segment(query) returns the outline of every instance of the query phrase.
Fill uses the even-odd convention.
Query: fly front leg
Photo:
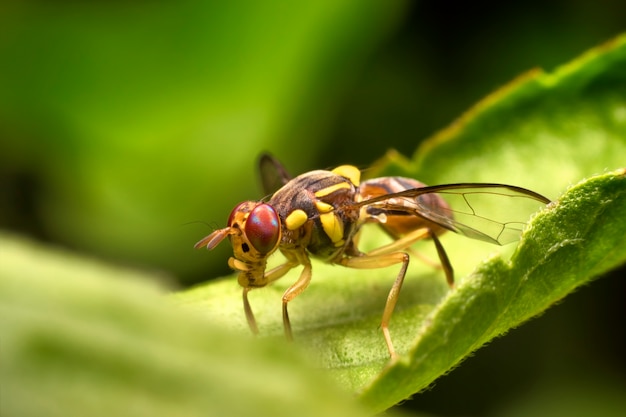
[[[285,335],[288,340],[293,340],[293,338],[290,321],[288,313],[288,303],[304,291],[310,283],[312,274],[312,269],[310,261],[306,254],[300,254],[298,257],[300,264],[305,265],[297,281],[284,292],[282,299],[282,308],[283,322]]]
[[[343,258],[338,262],[342,265],[350,268],[361,269],[374,269],[381,268],[398,264],[402,264],[401,268],[391,289],[388,295],[381,322],[381,327],[386,344],[391,358],[396,358],[397,354],[394,348],[388,328],[391,317],[397,303],[399,294],[405,277],[409,262],[409,255],[404,252],[395,252],[370,255],[372,254],[367,254],[363,256],[350,258]]]
[[[255,317],[248,299],[248,293],[253,289],[258,287],[244,286],[242,295],[243,299],[244,310],[249,327],[255,336],[259,333]],[[264,274],[263,281],[266,285],[282,277],[291,269],[298,265],[299,262],[289,261],[272,269]]]
[[[255,318],[248,299],[248,292],[254,287],[244,287],[243,290],[243,298],[244,310],[249,327],[252,332],[255,336],[259,333]]]

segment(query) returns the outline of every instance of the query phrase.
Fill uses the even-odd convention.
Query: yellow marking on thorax
[[[334,210],[334,207],[330,204],[320,201],[316,201],[315,204],[317,209],[320,214],[327,213],[328,213]]]
[[[333,193],[334,192],[338,190],[345,189],[350,189],[351,187],[349,183],[345,182],[341,182],[327,187],[319,190],[313,194],[317,197],[321,198]]]
[[[308,219],[307,213],[300,209],[296,209],[287,216],[285,220],[285,225],[288,230],[295,230],[302,226]]]
[[[361,173],[359,169],[354,166],[350,165],[342,165],[332,170],[332,172],[344,177],[350,180],[354,186],[359,186],[360,182],[360,177]]]
[[[326,213],[320,214],[320,220],[322,224],[324,231],[333,243],[336,246],[340,246],[343,244],[344,224],[334,213],[330,212]]]

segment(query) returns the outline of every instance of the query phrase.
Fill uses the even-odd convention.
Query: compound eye
[[[245,224],[245,234],[251,244],[260,254],[264,255],[273,251],[276,247],[281,234],[280,223],[278,215],[273,207],[263,203],[256,206],[250,213]]]

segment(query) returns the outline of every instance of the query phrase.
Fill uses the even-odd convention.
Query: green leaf
[[[192,415],[361,415],[351,398],[355,392],[370,411],[381,411],[421,390],[455,366],[478,347],[540,313],[578,287],[626,260],[623,238],[626,228],[626,173],[622,168],[626,145],[626,37],[622,37],[549,74],[534,72],[491,96],[429,142],[409,161],[391,153],[375,175],[390,173],[413,176],[432,184],[461,181],[494,181],[518,184],[559,199],[533,218],[518,248],[498,248],[450,234],[442,238],[457,273],[457,287],[449,291],[439,270],[414,258],[391,324],[391,333],[401,358],[391,364],[378,325],[385,300],[397,269],[358,271],[314,263],[314,279],[308,290],[289,305],[296,343],[284,342],[279,297],[293,280],[286,278],[250,294],[263,337],[250,338],[241,306],[241,290],[233,277],[164,298],[162,290],[144,282],[152,277],[103,265],[0,235],[0,307],[2,415]],[[385,237],[371,229],[361,243],[368,248],[382,244]],[[334,383],[311,367],[305,355],[334,377]],[[428,241],[416,246],[418,251],[434,257]],[[584,176],[588,179],[565,191]]]
[[[390,328],[396,349],[403,354],[399,361],[388,363],[388,355],[378,327],[386,297],[397,271],[392,268],[360,272],[314,262],[313,281],[307,290],[289,305],[296,343],[304,348],[344,386],[356,392],[371,410],[381,411],[427,387],[438,377],[451,370],[474,350],[543,311],[579,286],[626,261],[626,250],[621,242],[626,231],[626,184],[623,170],[596,175],[623,167],[626,153],[626,35],[589,52],[552,73],[533,71],[493,94],[422,146],[411,161],[391,152],[369,173],[373,175],[406,175],[431,184],[468,181],[508,183],[526,187],[552,197],[563,196],[533,219],[515,252],[513,247],[495,247],[449,234],[442,239],[455,268],[458,286],[449,292],[440,271],[416,260],[407,276]],[[241,291],[233,277],[177,294],[177,299],[209,320],[247,331],[241,304]],[[295,273],[269,287],[250,293],[262,336],[281,338],[280,299],[283,291],[295,280]],[[364,247],[380,246],[385,238],[373,231],[361,241]],[[434,259],[428,241],[416,247]],[[591,176],[566,192],[567,186]]]
[[[0,276],[0,351],[2,399],[0,403],[0,414],[4,416],[208,416],[246,415],[265,416],[330,416],[363,415],[353,400],[319,372],[311,369],[303,358],[282,342],[254,340],[248,335],[238,335],[202,321],[172,305],[161,289],[149,283],[154,277],[108,266],[61,251],[46,249],[29,242],[0,234],[0,253],[2,257]]]
[[[570,189],[562,198],[535,217],[510,261],[505,261],[500,257],[494,257],[483,263],[438,305],[415,333],[419,336],[404,360],[385,369],[362,393],[362,400],[376,410],[385,408],[406,397],[425,388],[438,376],[448,371],[473,351],[492,339],[519,325],[528,319],[539,314],[582,284],[626,261],[626,252],[621,245],[626,227],[626,170],[591,178]],[[410,332],[409,327],[399,331]]]

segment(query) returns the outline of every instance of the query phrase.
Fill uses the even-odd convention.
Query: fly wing
[[[374,205],[383,211],[402,212],[420,217],[462,235],[495,244],[503,245],[518,240],[524,226],[532,214],[551,201],[544,196],[523,188],[500,184],[462,183],[415,188],[362,201],[360,205]],[[439,204],[433,205],[434,199],[424,197],[434,193],[443,198],[449,207],[443,207]],[[401,205],[389,204],[389,199],[405,199],[405,204]]]
[[[259,173],[263,191],[265,195],[272,195],[279,189],[292,179],[291,175],[287,171],[281,163],[273,156],[267,153],[262,153],[259,159]]]

